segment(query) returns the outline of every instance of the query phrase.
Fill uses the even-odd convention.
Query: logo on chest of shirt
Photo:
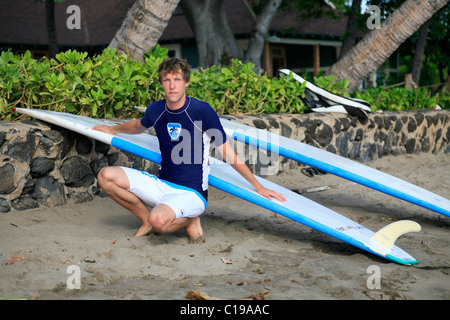
[[[181,128],[182,130],[181,124],[177,123],[168,123],[167,125],[167,129],[170,136],[172,140],[177,140],[179,137],[181,133]]]

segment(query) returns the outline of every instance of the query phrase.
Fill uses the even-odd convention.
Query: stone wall
[[[71,202],[76,203],[91,201],[95,195],[103,194],[97,185],[96,176],[102,167],[110,165],[124,165],[156,173],[158,166],[148,161],[73,132],[38,121],[27,120],[20,122],[0,122],[0,212],[7,212],[13,208],[19,211],[43,205],[51,207]],[[411,154],[420,152],[435,153],[450,153],[450,111],[417,111],[373,113],[365,123],[356,118],[341,114],[325,114],[313,113],[301,115],[284,114],[271,115],[223,116],[226,118],[262,129],[266,129],[320,148],[364,163],[388,155]],[[261,161],[251,162],[252,154],[247,154],[245,159],[256,174],[268,173]],[[294,169],[301,164],[279,157],[277,169],[282,171]]]
[[[265,115],[227,116],[225,118],[259,128],[277,132],[282,135],[363,163],[388,155],[412,154],[420,152],[435,153],[441,152],[450,153],[450,110],[421,110],[414,111],[371,113],[367,121],[362,122],[358,118],[336,113],[330,114],[322,113]],[[288,159],[281,159],[281,170],[294,168],[299,164]],[[254,172],[259,173],[258,166],[253,165]]]
[[[13,208],[17,210],[23,210],[38,207],[42,205],[51,207],[65,204],[69,202],[79,203],[92,200],[94,196],[102,192],[97,185],[96,177],[101,168],[110,165],[124,165],[148,171],[158,170],[156,165],[131,154],[124,152],[105,144],[56,126],[50,125],[43,121],[26,121],[18,122],[0,122],[0,212],[7,212]]]

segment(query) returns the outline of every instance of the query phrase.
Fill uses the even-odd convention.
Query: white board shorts
[[[193,189],[185,187],[166,181],[160,179],[154,175],[146,172],[131,168],[121,167],[125,172],[129,180],[130,186],[128,190],[134,194],[144,202],[148,206],[154,207],[159,204],[165,204],[172,208],[176,215],[176,218],[193,218],[199,216],[205,211],[207,203],[203,197]]]

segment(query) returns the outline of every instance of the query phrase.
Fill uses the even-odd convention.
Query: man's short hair
[[[168,58],[161,63],[158,70],[158,75],[160,83],[161,83],[163,78],[169,73],[179,73],[182,75],[183,79],[186,83],[190,81],[191,66],[187,63],[187,61],[179,58],[173,57],[172,58]]]

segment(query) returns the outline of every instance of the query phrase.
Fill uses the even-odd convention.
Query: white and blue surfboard
[[[361,225],[341,215],[336,212],[283,187],[262,178],[256,177],[263,186],[283,194],[287,200],[286,204],[277,200],[269,200],[259,195],[249,183],[228,164],[210,157],[211,169],[209,179],[210,185],[272,211],[362,249],[389,260],[405,265],[411,265],[419,262],[411,256],[394,244],[395,240],[404,233],[420,231],[420,226],[412,221],[398,221],[383,228],[376,233]],[[16,108],[15,111],[68,129],[131,153],[156,163],[160,163],[161,159],[158,140],[155,136],[145,133],[137,135],[118,134],[113,135],[91,129],[93,126],[101,124],[115,125],[107,121],[69,114],[50,111]]]
[[[412,203],[444,215],[450,216],[450,201],[434,193],[398,178],[358,162],[301,142],[279,135],[227,120],[221,118],[221,122],[227,135],[237,140],[278,154],[282,156],[316,168],[355,182],[398,198]]]
[[[440,196],[402,180],[351,160],[294,140],[274,135],[270,137],[281,143],[272,146],[268,141],[263,142],[254,135],[250,136],[244,133],[250,129],[229,121],[225,124],[234,138],[241,141],[250,140],[255,143],[267,144],[269,148],[279,149],[280,155],[337,175],[366,186],[450,217],[450,201]],[[337,95],[314,85],[292,71],[288,69],[280,69],[278,72],[287,76],[292,76],[294,80],[300,83],[305,83],[305,90],[308,90],[327,106],[310,108],[316,112],[339,112],[361,117],[367,117],[367,113],[371,111],[369,103],[363,100]]]

